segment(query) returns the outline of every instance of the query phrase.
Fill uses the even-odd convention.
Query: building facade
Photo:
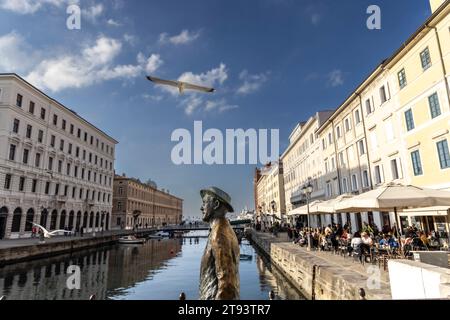
[[[324,172],[324,168],[321,147],[321,143],[316,132],[332,113],[332,111],[319,111],[305,123],[299,123],[292,132],[289,138],[289,146],[281,157],[284,171],[284,176],[285,204],[287,213],[305,204],[305,197],[302,193],[302,188],[309,183],[313,189],[311,196],[311,200],[325,199]]]
[[[281,161],[277,163],[270,163],[257,170],[256,176],[260,176],[256,183],[255,189],[256,191],[256,213],[260,216],[276,216],[279,220],[286,214],[284,184],[283,165]]]
[[[40,224],[49,230],[54,230],[68,228],[75,231],[82,228],[86,231],[109,229],[111,217],[115,146],[118,142],[62,104],[51,98],[15,74],[0,74],[0,239],[30,237],[32,228],[31,222]]]
[[[317,175],[317,193],[322,187],[324,199],[333,199],[342,194],[361,194],[387,183],[409,184],[421,187],[450,191],[450,90],[449,81],[450,59],[450,0],[431,0],[432,16],[390,57],[377,66],[334,112],[314,130],[317,144],[310,138],[311,134],[305,124],[299,124],[291,134],[289,147],[283,155],[286,208],[288,212],[296,206],[295,200],[300,198],[299,187]],[[415,210],[414,214],[400,214],[399,220],[393,212],[367,212],[324,215],[319,219],[311,219],[313,225],[325,225],[329,223],[349,224],[353,230],[359,230],[364,222],[375,224],[380,228],[386,225],[391,227],[395,224],[403,226],[414,225],[423,230],[449,233],[450,210],[425,208],[422,217],[420,210]]]
[[[148,183],[143,183],[134,178],[127,177],[124,175],[120,176],[116,175],[114,179],[113,206],[112,221],[114,229],[127,229],[155,227],[174,224],[180,224],[183,219],[182,214],[183,200],[177,197],[172,195],[167,191],[157,189],[156,185]]]

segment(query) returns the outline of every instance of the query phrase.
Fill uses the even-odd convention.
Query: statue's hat
[[[234,210],[231,204],[231,198],[227,193],[220,189],[216,187],[209,187],[209,188],[201,190],[200,193],[202,198],[203,198],[205,194],[209,194],[213,196],[218,198],[227,208],[229,212],[233,213],[235,211]]]

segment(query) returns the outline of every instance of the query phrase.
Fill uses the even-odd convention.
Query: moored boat
[[[139,239],[134,236],[125,236],[120,238],[119,239],[119,243],[122,244],[141,244],[145,243],[145,239]]]

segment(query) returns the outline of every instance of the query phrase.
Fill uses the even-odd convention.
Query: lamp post
[[[308,185],[305,185],[302,190],[303,194],[305,195],[307,204],[307,223],[308,229],[309,229],[307,234],[308,238],[308,244],[307,251],[311,251],[311,232],[310,227],[310,212],[309,203],[312,191],[312,186],[309,182]]]

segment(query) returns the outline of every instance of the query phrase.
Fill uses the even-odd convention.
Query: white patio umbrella
[[[336,210],[336,205],[340,203],[345,200],[352,198],[353,196],[349,194],[344,194],[332,199],[324,201],[317,201],[316,203],[312,203],[310,206],[310,214],[332,214],[337,213]]]
[[[409,185],[393,184],[391,183],[343,201],[335,205],[335,209],[339,212],[355,212],[378,211],[394,211],[396,216],[397,224],[398,220],[397,210],[441,206],[446,206],[450,207],[450,192],[439,190],[426,189],[415,186]]]

